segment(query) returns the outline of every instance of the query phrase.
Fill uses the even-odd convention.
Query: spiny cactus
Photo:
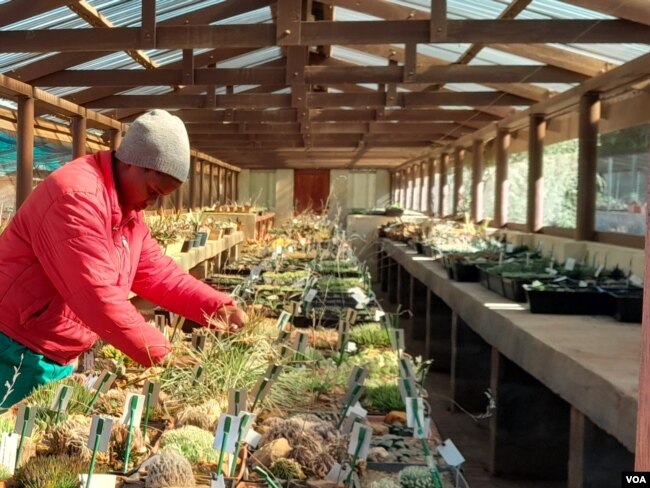
[[[211,400],[199,406],[188,406],[184,408],[177,414],[176,421],[176,426],[180,427],[188,425],[192,425],[205,430],[214,430],[222,411],[218,401]]]
[[[283,480],[304,480],[306,477],[299,463],[292,459],[281,458],[272,463],[270,469],[271,473],[277,478]]]
[[[193,473],[192,466],[187,459],[173,451],[162,451],[148,468],[145,488],[166,488],[170,487],[179,488],[191,488],[195,486],[195,479]]]
[[[435,488],[435,484],[429,469],[425,467],[412,466],[406,468],[399,473],[399,480],[401,488]]]
[[[212,433],[193,426],[186,426],[179,429],[174,429],[166,432],[161,436],[160,444],[162,448],[174,450],[189,460],[192,465],[214,463],[218,462],[218,452],[213,449],[214,438]]]
[[[56,455],[52,456],[35,456],[28,460],[15,474],[15,480],[21,488],[77,488],[79,484],[78,478],[78,474],[85,471],[87,468],[86,464],[81,458],[65,455]]]

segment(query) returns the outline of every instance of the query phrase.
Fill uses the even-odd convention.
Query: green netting
[[[34,169],[50,172],[56,169],[71,159],[72,151],[70,144],[63,144],[41,138],[35,137],[34,142]],[[0,131],[0,175],[8,175],[16,172],[17,152],[16,135],[5,131]]]

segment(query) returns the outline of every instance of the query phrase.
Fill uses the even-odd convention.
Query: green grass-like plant
[[[369,323],[352,327],[350,331],[350,339],[360,346],[380,348],[388,348],[391,346],[390,341],[390,337],[387,331],[378,323]]]
[[[78,478],[78,474],[84,472],[87,468],[87,463],[80,458],[67,455],[53,455],[51,456],[35,456],[28,460],[15,474],[15,480],[21,488],[77,488],[79,484]]]
[[[391,383],[367,388],[362,403],[364,407],[373,412],[387,413],[394,410],[400,411],[404,411],[406,407],[402,399],[399,389],[396,385]]]

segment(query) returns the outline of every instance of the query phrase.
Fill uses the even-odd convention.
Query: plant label
[[[640,277],[636,275],[631,275],[629,278],[629,283],[633,285],[639,287],[643,286],[643,279]]]
[[[411,378],[398,378],[398,386],[402,400],[406,403],[407,397],[413,397],[417,396],[418,392],[417,387],[415,381]]]
[[[104,417],[96,415],[93,415],[92,419],[88,444],[89,449],[93,450],[94,448],[96,438],[99,437],[97,452],[106,452],[108,449],[114,419],[108,417]],[[101,429],[99,429],[100,423],[100,418],[103,422],[101,424]]]
[[[264,377],[269,379],[272,380],[276,380],[279,376],[282,370],[282,366],[277,364],[270,364],[267,368],[266,373],[265,371]]]
[[[51,411],[58,411],[65,412],[67,408],[69,402],[72,396],[73,390],[71,386],[67,385],[59,385],[50,408]]]
[[[465,459],[455,445],[451,439],[447,439],[441,444],[437,448],[438,452],[448,465],[455,467],[459,467],[461,464],[465,462]]]
[[[261,436],[258,432],[253,429],[249,429],[244,440],[245,440],[246,444],[247,444],[254,449],[258,446],[260,439],[261,441]]]
[[[144,407],[145,399],[144,395],[133,393],[127,393],[124,410],[120,420],[124,425],[131,425],[135,428],[139,427]]]
[[[99,375],[97,374],[90,374],[86,380],[86,389],[91,390],[92,390],[95,383],[99,377]]]
[[[339,321],[338,328],[339,335],[345,333],[349,333],[350,329],[350,324],[345,318],[341,317]]]
[[[362,417],[355,413],[349,413],[343,423],[341,427],[341,432],[343,435],[347,435],[351,433],[353,429],[353,427],[357,422],[364,423],[365,417]]]
[[[345,396],[342,401],[343,405],[350,406],[357,402],[360,398],[365,390],[364,386],[359,384],[355,384],[352,388],[347,391]]]
[[[356,322],[358,313],[355,309],[351,308],[346,308],[346,313],[345,320],[348,325],[354,325]]]
[[[433,455],[428,455],[427,457],[426,455],[426,460],[428,468],[433,471],[437,471],[438,468],[434,458],[433,459]]]
[[[348,449],[348,453],[354,456],[356,453],[357,459],[366,459],[369,451],[372,434],[372,430],[370,427],[356,423],[353,428],[350,443]]]
[[[90,484],[87,484],[87,479],[88,475],[85,473],[79,475],[79,480],[81,483],[81,488],[115,488],[117,480],[116,475],[108,474],[93,474],[90,481]]]
[[[299,355],[304,355],[308,342],[309,337],[307,332],[299,332],[295,340],[294,344],[294,348]]]
[[[15,470],[18,443],[20,435],[16,435],[15,433],[2,433],[2,438],[0,444],[0,466],[2,466],[13,475]]]
[[[280,350],[280,358],[284,359],[285,358],[291,355],[292,349],[286,345],[282,345],[281,349]]]
[[[30,438],[33,432],[34,424],[36,416],[38,409],[35,407],[27,405],[24,405],[19,408],[17,416],[16,421],[14,432],[20,436],[23,435]]]
[[[193,384],[201,383],[204,379],[205,375],[205,369],[203,365],[201,364],[196,364],[193,368],[192,376],[193,380],[192,379]]]
[[[149,396],[149,408],[155,408],[158,406],[160,390],[160,383],[146,380],[143,386],[142,394],[146,397]]]
[[[367,369],[359,366],[354,366],[354,367],[349,377],[347,385],[348,390],[352,388],[356,384],[363,384],[369,373]]]
[[[243,410],[239,412],[238,416],[240,420],[239,426],[238,437],[239,439],[246,438],[249,431],[256,417],[256,415],[250,412]]]
[[[263,377],[259,379],[251,393],[251,395],[254,400],[254,404],[256,404],[263,401],[268,392],[271,382],[268,378]]]
[[[354,287],[349,289],[348,288],[348,293],[350,293],[352,297],[358,304],[359,305],[363,306],[368,304],[370,300],[367,296],[363,290],[358,287]]]
[[[260,277],[261,271],[262,271],[262,267],[260,265],[256,265],[251,268],[250,277],[251,280],[255,280]]]
[[[356,343],[352,341],[348,341],[345,351],[346,352],[350,354],[352,354],[356,352],[357,351],[357,347]]]
[[[194,330],[192,333],[192,347],[198,351],[203,351],[205,347],[206,341],[207,338],[205,334],[198,330]]]
[[[275,252],[277,256],[281,256],[283,252],[283,246],[279,245],[275,247]]]
[[[277,326],[278,330],[283,331],[287,330],[286,329],[287,324],[288,324],[292,314],[286,311],[282,311],[279,317],[277,322]]]
[[[89,371],[93,369],[95,365],[95,362],[94,353],[91,349],[84,354],[83,359],[83,371]]]
[[[297,316],[301,313],[301,309],[300,304],[299,302],[290,302],[288,305],[289,312],[293,317]]]
[[[406,404],[407,422],[407,426],[414,429],[414,437],[419,438],[423,438],[424,432],[423,433],[424,419],[424,405],[421,397],[409,397],[405,403]]]
[[[248,391],[245,389],[230,389],[228,393],[228,414],[230,415],[237,416],[241,412],[246,410],[247,401],[247,397]]]
[[[567,258],[564,266],[566,271],[571,271],[575,269],[575,266],[576,262],[574,258]]]
[[[357,401],[355,404],[348,409],[348,415],[353,414],[354,414],[360,417],[365,418],[367,417],[367,410],[363,408],[359,402]]]
[[[335,463],[330,470],[325,479],[339,484],[348,477],[352,469],[350,466],[342,467],[340,463]]]
[[[510,263],[515,262],[515,258],[512,257],[507,259],[503,262],[507,263]]]
[[[226,488],[224,476],[225,475],[221,474],[216,477],[216,479],[211,479],[211,481],[210,488]]]
[[[317,290],[313,288],[311,288],[307,293],[305,297],[305,302],[310,303],[313,301],[317,294]]]
[[[116,378],[116,375],[107,370],[104,370],[97,379],[94,383],[92,388],[99,391],[100,393],[104,394],[109,391],[114,382]]]
[[[379,322],[383,320],[382,319],[386,314],[382,310],[376,309],[374,313],[374,317],[373,317],[375,322]]]
[[[595,277],[598,278],[602,272],[604,268],[601,264],[596,270],[594,274]]]
[[[555,269],[551,267],[547,267],[545,270],[547,274],[554,276],[558,274],[558,271]]]
[[[158,314],[154,316],[154,321],[156,328],[160,331],[164,333],[166,333],[166,325],[167,327],[166,317],[163,315]]]
[[[566,276],[561,276],[559,277],[554,279],[553,282],[555,283],[559,283],[564,281],[568,279]]]
[[[224,415],[222,414],[219,420],[215,436],[215,440],[213,446],[214,449],[219,451],[224,450],[223,452],[234,453],[239,430],[240,418],[232,415]]]
[[[587,281],[581,280],[580,280],[578,284],[579,287],[583,288],[587,288],[588,286],[588,285]]]
[[[349,333],[345,332],[339,334],[337,344],[337,349],[335,350],[342,352],[342,353],[347,351],[347,349],[349,338]]]
[[[400,358],[399,363],[399,369],[401,378],[406,378],[411,379],[415,382],[415,373],[410,359],[406,358]]]
[[[358,474],[355,472],[353,472],[351,478],[350,488],[361,488],[362,485],[361,484]]]
[[[399,352],[403,351],[405,348],[404,333],[404,329],[390,329],[390,335],[391,345],[394,351]]]
[[[510,243],[506,245],[506,253],[510,253],[509,254],[514,252],[514,244]]]
[[[284,330],[280,330],[278,334],[278,337],[275,342],[278,344],[282,344],[286,342],[290,336],[290,332]]]

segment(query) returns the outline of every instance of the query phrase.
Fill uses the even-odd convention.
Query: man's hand
[[[242,310],[235,306],[227,306],[219,309],[211,321],[211,325],[220,330],[229,331],[234,332],[244,327],[248,321],[248,315]]]

